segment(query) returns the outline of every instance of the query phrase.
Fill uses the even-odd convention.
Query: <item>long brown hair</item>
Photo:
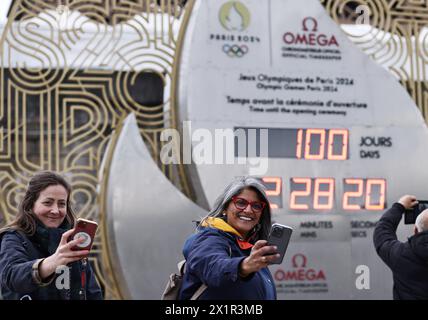
[[[31,179],[27,187],[24,197],[19,206],[17,215],[13,221],[0,230],[0,234],[9,230],[19,230],[30,236],[34,234],[36,230],[36,217],[32,210],[41,192],[50,186],[61,185],[67,190],[67,199],[66,203],[67,207],[66,220],[73,227],[75,220],[75,215],[71,207],[70,203],[71,187],[67,181],[59,174],[49,171],[43,171],[34,175]]]

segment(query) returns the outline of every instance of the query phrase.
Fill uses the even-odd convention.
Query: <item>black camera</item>
[[[415,224],[417,216],[426,209],[428,209],[428,200],[418,200],[418,204],[417,204],[410,209],[406,209],[405,212],[404,223],[407,224]]]
[[[289,240],[290,240],[293,229],[290,227],[276,223],[274,223],[271,227],[268,238],[268,244],[270,245],[277,246],[277,253],[279,253],[280,257],[270,262],[273,264],[281,264],[288,246]],[[272,254],[267,254],[270,255]]]
[[[272,236],[277,238],[281,238],[283,236],[283,232],[284,232],[282,228],[275,226],[274,225],[272,232]]]

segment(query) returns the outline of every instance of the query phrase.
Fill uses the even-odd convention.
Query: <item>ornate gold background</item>
[[[62,1],[22,0],[15,2],[0,42],[0,224],[10,221],[17,212],[17,207],[28,180],[34,172],[45,169],[57,171],[67,176],[73,187],[73,201],[80,216],[97,220],[101,220],[104,212],[99,212],[98,196],[99,192],[98,178],[100,163],[112,130],[116,128],[121,118],[132,111],[136,113],[142,135],[159,166],[170,180],[192,199],[192,190],[187,182],[184,169],[180,166],[166,166],[159,162],[159,152],[162,146],[159,137],[161,130],[170,127],[177,128],[176,77],[181,41],[194,1],[164,0],[76,0]],[[369,24],[364,35],[348,33],[349,38],[376,61],[385,66],[405,87],[427,120],[428,108],[425,70],[428,57],[427,32],[423,29],[428,20],[428,2],[414,0],[371,1],[320,0],[335,21],[354,25],[360,15],[354,11],[358,4],[370,9]],[[100,228],[91,258],[107,299],[119,299],[123,297],[110,271],[102,238],[104,230]],[[138,80],[148,76],[160,82],[164,92],[161,103],[153,103],[149,87],[138,87]],[[127,27],[133,28],[137,37],[120,46],[110,48],[111,42],[122,38]],[[22,61],[10,69],[10,58],[18,54],[39,64],[39,68],[30,68]],[[67,61],[65,53],[78,49],[78,61]],[[97,25],[97,33],[85,35],[86,25]],[[78,63],[86,63],[85,68],[73,68]],[[93,37],[80,46],[85,37]],[[105,67],[113,62],[114,70]],[[78,17],[68,13],[78,11]],[[58,28],[68,18],[64,28]],[[39,30],[47,29],[49,36]],[[148,28],[152,24],[157,25],[155,29]]]
[[[362,33],[347,33],[350,39],[363,51],[375,61],[384,66],[395,76],[406,89],[419,107],[426,121],[428,117],[427,67],[428,63],[428,29],[426,28],[428,20],[428,1],[424,0],[321,0],[321,2],[334,20],[341,23],[352,24],[364,22],[360,17],[364,11],[357,13],[355,9],[362,5],[361,9],[368,8],[367,12],[370,14],[367,31]]]
[[[103,213],[98,210],[98,171],[109,137],[121,118],[131,112],[135,112],[144,139],[164,173],[184,192],[190,196],[190,190],[187,185],[182,168],[162,165],[157,155],[161,147],[159,136],[163,128],[176,127],[175,106],[175,66],[179,36],[177,30],[185,19],[182,1],[156,1],[150,0],[130,1],[122,0],[106,1],[94,0],[60,1],[24,0],[15,2],[1,40],[0,101],[0,174],[2,223],[10,221],[16,213],[19,201],[31,175],[38,170],[54,170],[67,176],[73,187],[73,202],[80,216],[99,221]],[[105,290],[106,298],[115,299],[122,297],[108,266],[100,262],[104,246],[101,240],[103,231],[101,227],[95,243],[92,258],[99,280]],[[149,76],[161,83],[162,93],[166,91],[159,104],[152,101],[151,87],[136,88],[139,78]],[[30,68],[21,60],[11,68],[2,68],[11,65],[11,58],[15,55],[23,55],[23,60],[34,62],[39,68]],[[78,50],[76,61],[67,61],[67,53]],[[127,28],[132,28],[133,34],[129,40],[125,40]],[[97,28],[95,33],[85,33],[89,25]],[[86,63],[84,68],[69,67]],[[115,68],[105,68],[113,64]],[[69,14],[78,11],[78,15]]]

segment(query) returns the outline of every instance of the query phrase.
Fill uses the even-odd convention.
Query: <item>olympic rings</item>
[[[233,45],[224,44],[226,45],[223,45],[223,52],[227,54],[230,57],[241,57],[245,55],[249,50],[247,46],[246,45],[242,45],[240,46],[235,44]]]

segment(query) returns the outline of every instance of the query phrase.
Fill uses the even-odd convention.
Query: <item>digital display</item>
[[[261,130],[267,130],[268,138],[268,157],[273,158],[285,158],[311,160],[345,160],[349,159],[349,131],[345,129],[299,128],[288,129],[282,128],[260,128],[234,127],[235,137],[235,157],[253,157],[260,156],[260,140]],[[255,146],[249,147],[249,143],[250,137],[254,137]]]
[[[386,179],[370,179],[348,178],[343,180],[343,200],[342,202],[344,210],[384,210],[386,207]]]
[[[266,194],[268,197],[270,204],[271,209],[278,209],[283,207],[282,192],[282,179],[279,177],[260,177],[262,178],[257,178],[266,188]]]
[[[330,210],[334,208],[335,180],[332,178],[290,178],[290,198],[289,207],[293,210],[307,210],[311,209],[320,210]]]
[[[342,184],[343,195],[336,197],[336,193],[338,189],[337,183],[340,181],[332,178],[294,177],[290,179],[289,188],[285,193],[289,199],[288,206],[288,210],[303,211],[329,211],[341,209],[348,211],[362,211],[360,210],[375,211],[383,210],[387,207],[386,200],[386,191],[387,183],[385,179],[371,178],[346,178],[342,180]],[[282,178],[278,177],[260,177],[259,180],[264,184],[272,209],[278,209],[283,207],[283,197]]]

